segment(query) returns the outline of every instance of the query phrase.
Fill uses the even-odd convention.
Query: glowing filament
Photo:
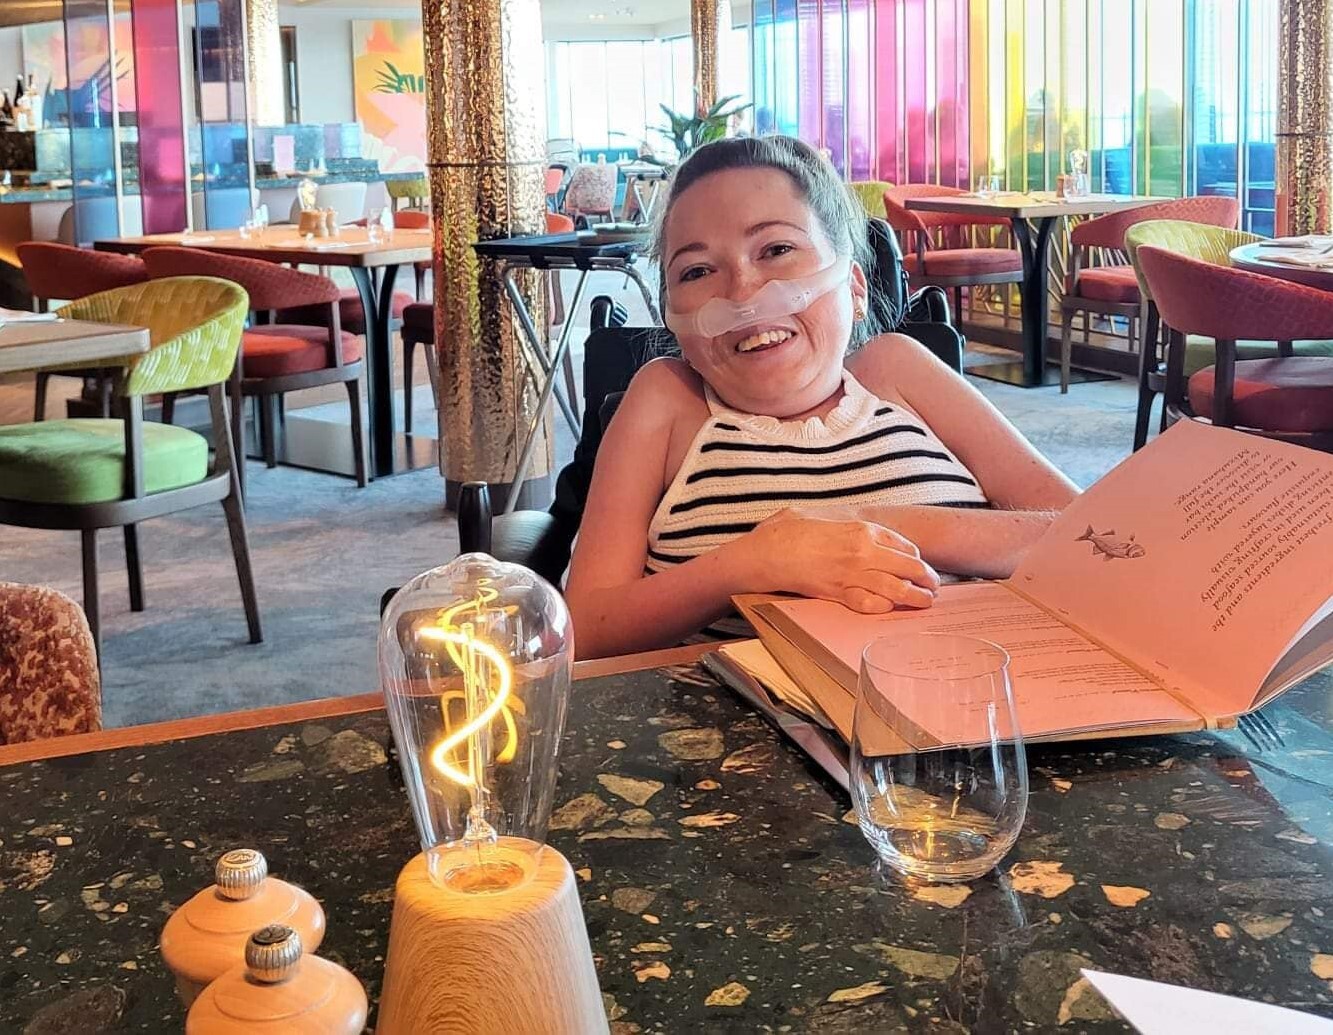
[[[498,596],[498,592],[484,582],[478,588],[476,599],[454,605],[441,614],[437,625],[420,630],[423,637],[443,641],[450,658],[462,674],[464,689],[446,692],[440,696],[440,709],[448,731],[431,751],[430,761],[443,776],[473,791],[474,807],[483,804],[487,793],[483,780],[486,750],[483,741],[490,726],[499,716],[505,724],[505,743],[496,756],[496,762],[505,763],[513,759],[517,751],[518,735],[511,707],[523,711],[521,702],[511,698],[513,679],[512,663],[492,644],[474,636],[472,622],[457,622],[458,618],[466,613],[478,618]],[[470,719],[458,729],[448,730],[450,701],[461,700]],[[452,759],[454,750],[465,744],[466,766],[460,768]],[[496,685],[492,690],[490,669],[497,674]]]

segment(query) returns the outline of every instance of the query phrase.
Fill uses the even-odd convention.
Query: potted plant
[[[668,119],[668,126],[658,127],[656,131],[670,140],[677,152],[677,161],[682,160],[698,147],[726,136],[730,119],[753,106],[748,103],[730,108],[726,107],[738,99],[738,95],[731,95],[720,99],[701,114],[697,113],[685,114],[674,111],[664,104],[660,106]]]

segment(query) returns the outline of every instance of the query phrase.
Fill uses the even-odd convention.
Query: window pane
[[[603,148],[609,145],[607,125],[608,116],[607,91],[606,44],[599,42],[569,44],[571,96],[575,99],[572,109],[572,135],[583,148]]]

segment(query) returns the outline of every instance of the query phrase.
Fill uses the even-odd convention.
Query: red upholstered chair
[[[39,311],[46,312],[51,299],[74,300],[109,289],[140,283],[149,278],[143,261],[137,257],[82,249],[53,242],[23,242],[16,248],[25,279]],[[111,416],[111,379],[94,370],[65,370],[58,375],[44,371],[37,372],[34,421],[44,421],[49,378],[53,376],[68,376],[97,379],[103,418]]]
[[[1125,317],[1129,323],[1129,341],[1141,349],[1147,347],[1140,330],[1152,329],[1152,348],[1156,348],[1156,311],[1149,313],[1146,308],[1153,304],[1141,298],[1136,275],[1125,253],[1125,232],[1135,224],[1151,220],[1170,219],[1235,229],[1241,208],[1237,199],[1223,196],[1200,196],[1179,199],[1125,211],[1116,212],[1088,220],[1074,227],[1070,234],[1072,256],[1062,298],[1061,393],[1068,393],[1072,326],[1075,313],[1083,312],[1085,332],[1091,313]],[[1091,261],[1100,255],[1104,262],[1097,266]]]
[[[275,428],[278,403],[286,392],[343,382],[348,392],[357,485],[366,485],[368,461],[360,383],[363,368],[361,339],[341,329],[339,312],[340,290],[330,279],[259,260],[221,255],[190,248],[151,248],[142,253],[151,278],[188,275],[217,277],[237,284],[249,294],[251,312],[268,317],[288,304],[324,308],[322,326],[268,322],[251,326],[243,336],[232,400],[233,435],[242,458],[245,454],[241,408],[243,395],[258,397],[261,449],[268,468],[276,466]]]
[[[888,188],[883,192],[887,221],[892,229],[905,237],[906,253],[903,264],[915,289],[931,284],[952,289],[956,326],[961,326],[962,292],[963,287],[996,284],[1022,283],[1023,278],[1022,255],[1014,248],[964,247],[964,231],[980,227],[1009,227],[1009,221],[1002,217],[976,216],[948,213],[932,213],[909,210],[904,204],[908,199],[966,194],[964,190],[940,185],[908,184]],[[932,232],[944,242],[942,246],[932,240]]]
[[[1333,294],[1270,277],[1213,264],[1147,245],[1138,247],[1136,257],[1169,334],[1165,402],[1168,424],[1182,418],[1193,418],[1333,451],[1333,357],[1292,356],[1291,342],[1333,337]],[[1209,336],[1216,340],[1216,364],[1184,378],[1185,338],[1190,334]],[[1281,352],[1275,359],[1236,360],[1236,342],[1242,339],[1277,339]]]

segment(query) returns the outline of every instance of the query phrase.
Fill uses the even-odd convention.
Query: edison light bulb
[[[533,871],[533,858],[542,848],[554,799],[558,749],[566,712],[573,659],[573,637],[568,612],[558,592],[530,570],[471,553],[413,579],[397,593],[383,615],[379,641],[379,663],[388,712],[416,822],[432,879],[440,888],[479,893],[500,891],[522,884]]]

